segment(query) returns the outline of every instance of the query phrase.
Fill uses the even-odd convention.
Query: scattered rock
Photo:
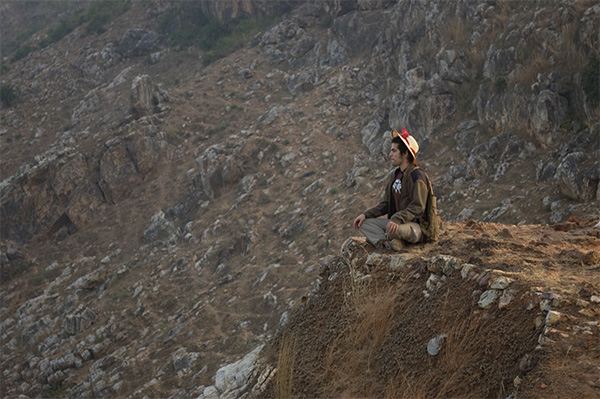
[[[498,291],[496,290],[491,289],[491,290],[484,291],[481,295],[479,300],[478,303],[479,306],[484,309],[489,307],[496,299],[498,296]]]
[[[427,351],[430,356],[436,356],[441,350],[447,337],[447,334],[440,334],[429,341],[427,345]]]
[[[538,357],[531,354],[525,354],[519,363],[519,371],[521,375],[524,375],[533,370],[539,361]]]
[[[547,312],[546,321],[546,325],[551,326],[555,325],[556,324],[561,320],[562,320],[563,316],[561,313],[556,311],[551,310]]]
[[[92,310],[81,304],[73,313],[66,315],[63,325],[63,328],[66,333],[73,335],[88,328],[97,318],[96,313]]]
[[[381,253],[374,252],[370,254],[369,254],[366,261],[366,265],[371,266],[382,266],[385,264],[389,264],[390,262],[390,256],[379,254]]]
[[[136,119],[156,113],[164,111],[166,108],[166,102],[168,102],[168,97],[164,91],[154,84],[148,75],[142,75],[134,78],[131,88],[130,99],[130,111],[133,117]]]
[[[512,280],[507,277],[503,276],[499,276],[491,281],[490,287],[491,289],[502,290],[506,289],[509,285],[511,281]]]
[[[163,241],[168,242],[172,241],[176,239],[176,234],[175,236],[176,229],[172,222],[166,219],[164,212],[160,211],[152,217],[151,221],[151,225],[144,231],[143,236],[144,241],[150,243],[157,241]]]
[[[514,298],[515,294],[514,290],[509,289],[503,291],[501,296],[499,300],[498,307],[500,309],[504,309],[508,307]]]
[[[153,51],[159,39],[158,34],[152,31],[148,31],[140,29],[128,29],[123,35],[119,43],[119,51],[126,56],[137,56],[149,54]]]
[[[430,272],[439,274],[443,274],[447,276],[452,276],[457,268],[462,266],[462,264],[459,264],[458,259],[452,256],[444,255],[436,255],[430,259],[427,267]]]
[[[230,364],[219,369],[216,374],[215,379],[215,386],[222,397],[223,396],[230,395],[234,392],[244,387],[248,383],[248,378],[255,369],[258,356],[263,347],[262,344],[237,362]]]
[[[409,262],[413,259],[413,256],[406,254],[395,254],[391,256],[390,265],[390,271],[395,272],[397,272],[405,270],[408,266],[407,266]]]

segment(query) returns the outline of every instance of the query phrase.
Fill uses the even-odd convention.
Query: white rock
[[[433,291],[441,287],[441,279],[439,275],[435,274],[431,274],[426,283],[426,287],[431,291]]]
[[[390,265],[390,271],[400,271],[404,268],[408,261],[412,260],[412,256],[405,254],[396,254],[391,256]]]
[[[445,334],[440,334],[429,341],[427,345],[427,350],[428,354],[432,356],[436,356],[440,351],[441,350],[444,343],[445,339],[448,336]]]
[[[498,309],[503,309],[507,307],[511,302],[514,297],[515,292],[513,291],[515,290],[508,289],[510,290],[505,290],[502,294],[499,300]]]
[[[220,395],[218,389],[214,386],[209,386],[204,389],[203,394],[197,399],[220,399]]]
[[[550,310],[547,315],[546,318],[546,325],[549,326],[554,325],[559,322],[562,318],[562,314],[559,312]]]
[[[484,309],[488,307],[494,302],[498,295],[498,291],[491,289],[493,290],[488,290],[482,293],[478,302],[479,307],[484,308]]]
[[[463,279],[467,278],[469,274],[472,270],[476,268],[476,266],[472,264],[463,264],[462,267],[461,272],[461,276]]]
[[[500,276],[497,278],[491,283],[490,288],[493,289],[498,289],[502,290],[507,288],[511,281],[510,279],[504,276]]]
[[[230,364],[219,369],[216,374],[215,381],[215,386],[221,394],[241,388],[245,385],[250,374],[253,370],[259,353],[262,349],[263,346],[261,345],[237,362]]]

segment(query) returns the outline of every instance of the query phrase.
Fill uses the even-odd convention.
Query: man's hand
[[[353,224],[355,230],[358,230],[361,226],[366,218],[367,217],[363,214],[360,214],[360,215],[356,217]]]
[[[386,226],[386,231],[389,237],[393,237],[395,235],[399,228],[399,225],[396,223],[390,220]]]

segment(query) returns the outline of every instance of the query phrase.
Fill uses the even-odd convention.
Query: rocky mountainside
[[[290,314],[319,280],[321,258],[336,255],[351,231],[353,217],[375,202],[388,168],[386,158],[392,129],[404,126],[420,141],[419,163],[431,176],[447,235],[454,235],[469,223],[500,223],[525,235],[554,235],[556,223],[572,232],[556,237],[553,251],[535,250],[532,265],[507,256],[517,269],[530,267],[539,275],[552,262],[553,274],[570,275],[575,267],[590,283],[576,292],[565,287],[566,302],[587,301],[591,325],[575,324],[597,338],[598,261],[598,238],[592,226],[599,218],[600,149],[598,39],[600,8],[596,1],[522,2],[517,1],[395,2],[380,0],[326,1],[99,2],[89,3],[4,1],[0,6],[2,44],[0,129],[2,320],[2,395],[10,397],[238,397],[244,384],[226,384],[240,359],[280,335]],[[484,268],[489,266],[469,259],[469,249],[449,237],[422,254],[422,262],[436,255],[452,255]],[[335,392],[292,390],[307,396],[345,393],[341,388]],[[351,388],[347,395],[381,395]],[[504,244],[488,243],[501,258]],[[585,391],[599,393],[592,377]],[[563,250],[563,260],[554,265],[551,257]],[[577,252],[566,244],[572,240],[582,246]],[[498,389],[480,392],[496,398]],[[525,247],[535,239],[519,238]],[[540,277],[536,285],[553,284]],[[587,228],[583,238],[575,231]]]

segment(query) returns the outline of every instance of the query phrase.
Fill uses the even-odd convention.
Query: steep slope
[[[1,81],[14,87],[18,99],[10,107],[2,106],[0,137],[2,273],[3,394],[8,396],[193,397],[215,384],[215,372],[269,340],[319,275],[319,258],[335,253],[351,232],[351,219],[375,201],[388,167],[385,156],[390,129],[404,124],[421,142],[420,163],[432,175],[442,217],[447,221],[469,219],[514,224],[565,222],[571,214],[598,220],[598,108],[580,81],[597,46],[598,6],[592,2],[537,3],[500,2],[473,7],[469,2],[290,2],[294,7],[279,23],[248,40],[244,47],[223,59],[204,65],[210,54],[197,46],[169,47],[169,33],[157,33],[178,2],[129,2],[129,8],[106,23],[104,32],[90,34],[85,23],[55,42],[10,64]],[[206,13],[225,20],[236,13],[215,1]],[[250,13],[251,6],[271,2],[240,2],[235,12]],[[524,56],[533,49],[551,60],[545,63]],[[49,25],[31,38],[33,44],[54,26]],[[552,254],[537,254],[541,262],[552,262]],[[596,251],[597,236],[583,255]],[[3,2],[1,8],[11,10],[17,2]],[[594,282],[584,300],[598,290]],[[570,69],[565,68],[565,60],[574,56]],[[444,246],[429,250],[448,254]]]

